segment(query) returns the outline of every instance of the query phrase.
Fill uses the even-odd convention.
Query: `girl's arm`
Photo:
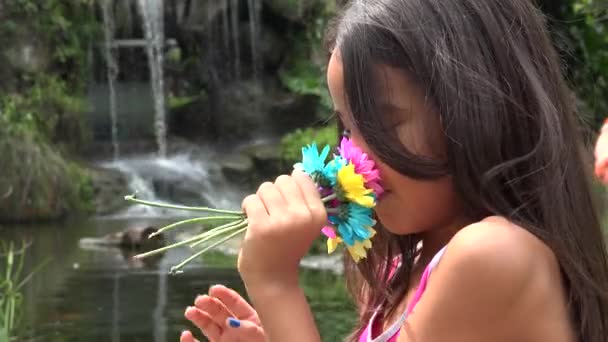
[[[260,186],[256,194],[248,196],[242,203],[248,219],[248,228],[239,253],[238,268],[252,302],[257,311],[268,341],[313,342],[320,341],[318,330],[306,299],[298,283],[298,274],[300,261],[307,252],[313,242],[320,234],[322,228],[327,221],[327,215],[317,187],[307,175],[297,170],[290,176],[281,176],[273,183],[265,183]]]
[[[314,342],[321,341],[317,327],[309,305],[303,291],[299,286],[295,285],[286,286],[282,284],[273,285],[267,284],[259,287],[247,287],[248,293],[256,309],[261,320],[267,337],[267,341]]]

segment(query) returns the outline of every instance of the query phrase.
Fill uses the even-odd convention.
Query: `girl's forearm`
[[[304,293],[300,287],[296,285],[290,286],[265,284],[258,288],[247,288],[249,296],[259,316],[266,335],[267,342],[276,342],[289,340],[291,342],[314,342],[321,341],[320,336],[315,321]]]

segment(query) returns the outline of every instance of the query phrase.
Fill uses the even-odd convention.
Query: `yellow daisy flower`
[[[372,208],[375,204],[374,198],[369,195],[373,193],[373,190],[365,188],[365,181],[362,175],[355,173],[354,164],[350,163],[349,164],[341,168],[338,172],[337,178],[345,197],[349,200],[367,208]]]

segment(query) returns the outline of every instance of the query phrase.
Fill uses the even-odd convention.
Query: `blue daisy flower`
[[[329,181],[330,186],[334,187],[337,183],[337,175],[339,170],[347,164],[347,160],[340,156],[336,156],[334,159],[327,163],[322,172],[323,177]]]
[[[330,148],[327,144],[324,149],[319,153],[316,143],[313,143],[309,145],[302,148],[302,162],[296,163],[293,167],[300,169],[309,175],[316,175],[314,174],[322,173],[325,167],[325,161],[330,151]]]
[[[354,245],[358,241],[363,241],[371,237],[371,232],[365,227],[372,227],[375,223],[372,217],[372,210],[352,202],[346,205],[345,211],[338,215],[333,215],[329,216],[329,221],[335,226],[336,226],[344,243],[350,246]]]

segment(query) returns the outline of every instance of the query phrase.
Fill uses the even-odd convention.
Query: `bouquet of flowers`
[[[335,155],[327,162],[331,147],[325,146],[320,152],[315,142],[302,148],[302,161],[293,166],[309,175],[316,184],[324,202],[328,216],[328,224],[321,230],[327,238],[328,253],[333,253],[342,242],[356,263],[367,256],[367,251],[371,246],[371,239],[375,234],[372,210],[383,190],[379,183],[380,176],[375,164],[360,148],[356,147],[350,139],[343,137]],[[210,250],[245,232],[247,228],[247,218],[244,212],[201,207],[188,207],[179,205],[165,204],[142,200],[131,195],[125,197],[126,200],[144,205],[209,213],[214,215],[183,220],[166,226],[153,233],[150,237],[183,225],[197,223],[206,223],[217,224],[212,228],[191,238],[177,243],[135,256],[137,258],[142,258],[184,245],[201,249],[171,269],[171,274],[179,273],[185,265]]]

